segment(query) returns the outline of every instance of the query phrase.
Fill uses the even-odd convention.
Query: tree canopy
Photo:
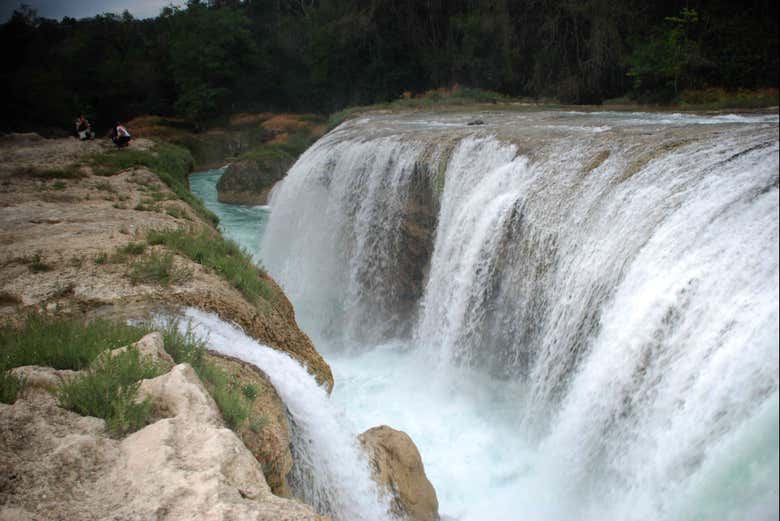
[[[778,4],[768,0],[748,0],[738,8],[724,0],[691,3],[687,1],[526,0],[192,0],[183,8],[165,8],[157,18],[139,20],[126,13],[57,21],[41,18],[30,8],[20,8],[0,29],[0,45],[8,51],[0,78],[4,106],[3,131],[66,126],[81,112],[101,126],[142,113],[180,115],[201,123],[224,113],[248,110],[281,110],[331,112],[348,106],[394,100],[403,94],[459,84],[519,97],[548,98],[567,103],[593,103],[628,94],[644,100],[671,100],[685,89],[713,86],[728,88],[778,87]]]

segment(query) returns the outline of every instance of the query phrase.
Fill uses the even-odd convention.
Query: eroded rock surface
[[[46,139],[21,136],[0,140],[0,252],[0,320],[17,320],[29,311],[71,314],[87,314],[113,306],[115,318],[135,318],[139,307],[157,305],[164,308],[188,305],[218,314],[223,319],[240,325],[249,335],[274,348],[286,352],[306,366],[317,379],[329,389],[334,385],[331,369],[297,325],[292,305],[270,276],[262,275],[274,297],[260,304],[250,302],[222,276],[181,255],[174,254],[175,268],[193,273],[189,279],[166,286],[152,283],[133,284],[127,275],[135,258],[118,259],[115,253],[130,242],[144,242],[149,229],[198,228],[211,227],[178,197],[151,171],[142,167],[126,169],[108,177],[94,176],[86,166],[80,178],[51,179],[19,174],[26,169],[67,168],[111,147],[103,141],[80,142],[75,139]],[[139,138],[132,140],[129,149],[148,150],[153,142]],[[150,189],[159,195],[159,204],[148,206]],[[165,246],[157,245],[147,247],[147,252],[164,253]]]
[[[373,469],[374,479],[378,484],[386,489],[393,499],[392,504],[393,511],[404,519],[411,521],[435,521],[439,519],[437,498],[435,490],[427,478],[419,452],[411,438],[405,433],[386,426],[378,426],[366,431],[359,436],[359,440],[368,453]]]
[[[168,374],[141,383],[140,395],[151,399],[158,414],[167,416],[119,441],[106,436],[103,420],[81,416],[58,407],[53,397],[46,393],[27,393],[12,405],[0,404],[0,519],[68,520],[210,520],[322,521],[307,505],[273,495],[264,478],[260,465],[235,434],[224,427],[215,403],[188,364],[176,365]]]

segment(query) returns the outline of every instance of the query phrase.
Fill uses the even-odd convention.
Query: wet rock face
[[[282,497],[293,497],[287,479],[287,477],[293,465],[291,450],[291,436],[286,407],[268,378],[261,370],[254,366],[236,359],[210,353],[206,355],[208,360],[222,369],[242,388],[249,386],[256,390],[256,397],[251,401],[249,417],[256,420],[245,422],[237,429],[243,442],[261,465],[266,481],[275,495]]]
[[[218,200],[223,203],[240,204],[267,204],[270,191],[277,182],[282,179],[293,162],[293,158],[286,154],[280,153],[252,160],[241,160],[229,165],[217,184]]]
[[[360,435],[358,439],[368,453],[373,469],[373,478],[392,498],[391,505],[395,514],[408,521],[435,521],[439,519],[437,498],[435,490],[427,478],[418,449],[407,434],[387,426],[379,426],[368,430]]]
[[[426,170],[422,168],[417,168],[409,186],[409,192],[401,223],[401,236],[399,258],[399,277],[397,281],[401,308],[412,310],[423,294],[425,282],[433,250],[437,218],[439,211],[439,203],[433,187],[431,179]]]

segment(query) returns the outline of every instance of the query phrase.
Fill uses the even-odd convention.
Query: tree
[[[629,68],[627,75],[634,79],[634,89],[638,91],[650,89],[666,91],[668,97],[676,97],[681,86],[686,87],[695,86],[695,71],[707,64],[702,56],[700,44],[692,37],[700,18],[698,12],[693,9],[683,8],[678,16],[665,17],[663,24],[657,27],[649,40],[644,43],[636,43],[633,51],[628,58]]]
[[[246,71],[256,67],[257,51],[251,34],[249,21],[243,12],[229,7],[211,8],[199,2],[191,2],[186,9],[165,9],[162,16],[168,28],[169,64],[171,76],[176,88],[176,99],[174,105],[177,112],[197,122],[201,122],[229,109],[231,94]]]

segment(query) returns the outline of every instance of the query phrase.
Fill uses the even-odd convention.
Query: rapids
[[[441,513],[461,521],[564,520],[725,520],[778,518],[778,351],[779,319],[778,116],[551,112],[480,113],[485,125],[469,127],[470,114],[374,115],[345,123],[318,141],[299,159],[275,193],[258,257],[294,302],[299,322],[332,366],[336,383],[332,399],[353,421],[355,432],[382,423],[407,431],[419,446],[429,477],[439,493]],[[247,246],[258,249],[258,229]]]

